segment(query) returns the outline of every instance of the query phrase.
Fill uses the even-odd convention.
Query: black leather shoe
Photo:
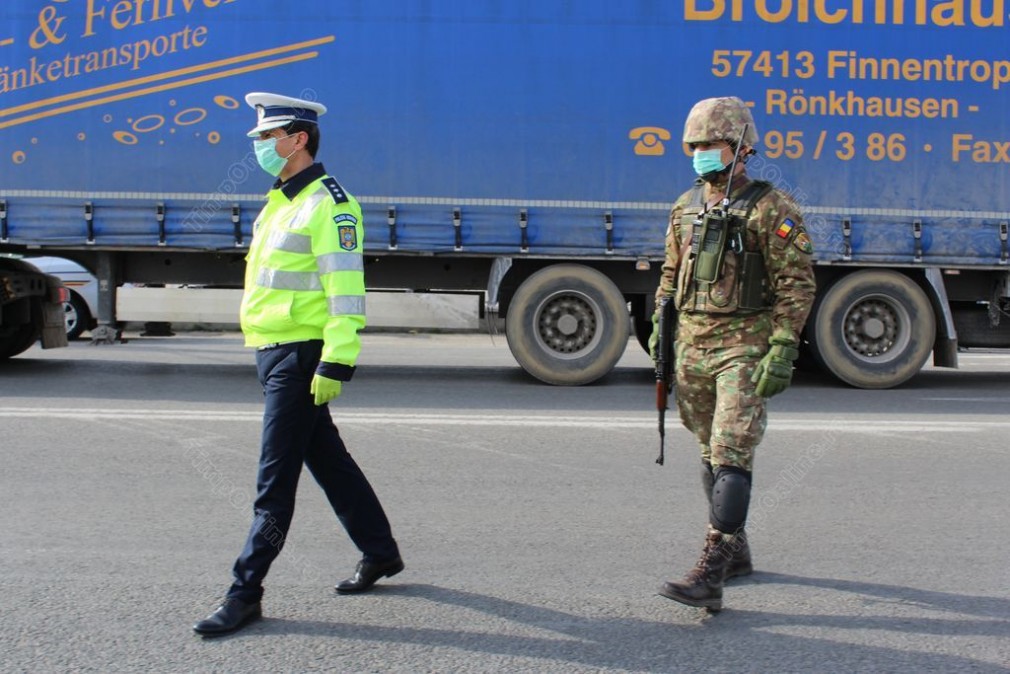
[[[358,563],[353,577],[341,581],[335,588],[336,592],[343,594],[364,592],[370,589],[378,579],[384,576],[391,577],[402,571],[405,567],[401,557],[396,558],[382,562],[378,562],[362,560]]]
[[[206,636],[216,636],[231,633],[262,616],[260,602],[248,603],[236,598],[227,598],[217,610],[205,619],[192,626],[195,633]]]

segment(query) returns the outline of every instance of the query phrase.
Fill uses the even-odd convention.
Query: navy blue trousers
[[[227,595],[247,601],[259,601],[263,593],[262,584],[272,563],[283,547],[293,516],[297,487],[303,462],[323,490],[335,514],[366,560],[383,561],[399,556],[398,548],[385,513],[369,482],[348,452],[332,419],[327,405],[316,406],[310,393],[310,384],[321,354],[322,341],[310,341],[282,345],[256,353],[258,375],[266,398],[253,522],[244,548],[233,568],[234,582]]]

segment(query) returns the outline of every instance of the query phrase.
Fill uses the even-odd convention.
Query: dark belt
[[[258,351],[265,351],[274,349],[278,347],[314,343],[321,343],[324,341],[320,339],[305,339],[301,340],[297,340],[282,342],[277,342],[263,345],[255,348]]]
[[[295,340],[297,341],[285,342],[278,342],[262,345],[256,348],[257,351],[266,351],[274,349],[278,347],[283,346],[305,342],[311,340]]]

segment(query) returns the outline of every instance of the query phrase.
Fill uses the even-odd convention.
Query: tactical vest
[[[698,180],[690,193],[687,206],[683,208],[678,225],[680,232],[680,260],[675,298],[678,311],[703,313],[726,314],[741,312],[752,313],[770,308],[771,302],[763,256],[757,248],[757,232],[749,232],[746,225],[758,201],[772,189],[772,185],[764,181],[751,181],[733,198],[726,209],[729,220],[724,254],[711,282],[696,279],[695,268],[698,257],[698,246],[692,246],[694,237],[698,236],[705,213],[704,181]]]

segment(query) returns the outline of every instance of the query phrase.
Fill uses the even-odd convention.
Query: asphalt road
[[[758,572],[727,587],[724,611],[713,616],[657,596],[657,585],[688,570],[700,551],[706,514],[694,444],[670,413],[667,466],[658,467],[652,376],[646,356],[634,346],[606,380],[576,389],[536,384],[513,363],[502,336],[366,334],[359,371],[333,409],[346,441],[383,500],[407,564],[406,571],[364,596],[335,596],[331,585],[351,572],[358,556],[306,472],[288,544],[268,578],[264,620],[231,637],[207,640],[192,635],[191,625],[217,606],[250,522],[262,402],[250,354],[235,335],[190,334],[101,347],[78,341],[68,349],[29,352],[0,367],[2,562],[0,566],[0,671],[11,671],[658,672],[684,671],[834,672],[1010,671],[1010,540],[1008,530],[1010,354],[963,354],[961,371],[928,370],[897,391],[860,391],[803,373],[792,388],[772,401],[769,431],[759,451],[749,529]]]

